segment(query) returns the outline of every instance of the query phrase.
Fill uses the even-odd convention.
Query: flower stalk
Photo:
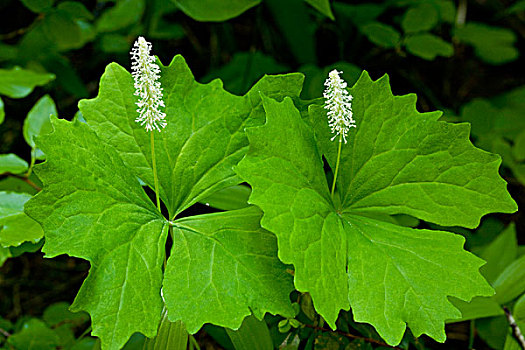
[[[331,192],[332,200],[334,195],[336,180],[338,174],[343,140],[346,145],[347,141],[346,136],[351,127],[356,127],[355,121],[353,118],[352,106],[351,102],[353,98],[346,89],[347,84],[339,75],[341,72],[334,69],[329,74],[329,76],[325,82],[326,88],[323,95],[325,99],[325,104],[324,108],[328,110],[327,114],[328,118],[328,123],[332,133],[335,134],[331,139],[332,142],[339,135],[339,143],[336,164]]]
[[[145,128],[146,131],[150,132],[151,150],[151,154],[157,209],[161,213],[158,178],[156,164],[155,151],[154,130],[159,132],[168,125],[165,120],[166,114],[160,110],[164,105],[161,83],[158,81],[160,77],[160,68],[155,62],[155,58],[150,53],[152,47],[151,43],[147,42],[143,37],[138,37],[131,52],[132,62],[132,74],[134,81],[135,95],[140,98],[136,103],[138,108],[137,111],[139,114],[135,121]]]

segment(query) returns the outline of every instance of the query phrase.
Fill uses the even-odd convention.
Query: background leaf
[[[401,25],[403,29],[406,33],[412,33],[431,30],[433,28],[438,24],[439,16],[437,10],[432,4],[424,2],[416,6],[409,8],[405,13],[402,20]]]
[[[439,56],[450,57],[454,54],[454,50],[452,44],[445,41],[439,37],[429,33],[423,33],[410,36],[405,39],[404,43],[408,52],[412,54],[427,60],[432,60]]]
[[[516,36],[514,32],[508,29],[490,26],[481,23],[473,22],[469,22],[464,25],[455,29],[455,36],[461,41],[473,46],[477,56],[481,58],[485,62],[497,65],[512,61],[518,58],[519,52],[513,45],[516,40]]]
[[[24,119],[23,132],[24,138],[28,144],[33,148],[35,147],[34,137],[43,134],[49,133],[52,129],[50,119],[51,116],[57,116],[57,112],[55,104],[49,95],[45,95],[37,101],[28,114],[25,120]]]
[[[55,79],[55,75],[47,73],[39,73],[17,67],[8,70],[6,69],[0,69],[0,94],[2,94],[12,98],[22,98],[28,95],[37,86],[42,86]]]
[[[21,1],[27,8],[36,13],[44,12],[49,9],[53,6],[54,0],[21,0]]]
[[[0,154],[0,174],[6,173],[19,174],[26,172],[28,168],[28,163],[16,155],[11,153],[12,154]]]
[[[30,195],[23,193],[6,192],[0,191],[0,246],[8,247],[9,246],[18,246],[24,242],[29,241],[35,243],[39,241],[43,235],[42,229],[39,224],[24,213],[24,205],[31,197]]]
[[[235,331],[228,329],[226,331],[236,350],[273,350],[274,348],[272,340],[267,324],[263,321],[257,320],[254,316],[250,316],[245,318],[240,328]]]
[[[5,116],[4,104],[2,99],[0,97],[0,124],[2,124],[4,120]]]
[[[323,14],[332,20],[335,21],[335,19],[330,6],[330,1],[328,0],[305,0],[306,2]]]
[[[44,324],[45,323],[37,319],[31,319],[23,325],[22,330],[18,333],[13,335],[8,338],[8,343],[18,350],[26,349],[53,350],[60,344],[60,340],[58,334]]]
[[[203,0],[199,1],[185,0],[172,0],[185,14],[198,21],[212,21],[216,22],[221,21],[225,21],[235,17],[252,7],[259,4],[262,0]]]
[[[398,46],[400,41],[400,36],[399,32],[389,25],[374,21],[364,25],[360,27],[360,31],[373,43],[382,47],[389,48],[393,48]]]
[[[137,22],[143,14],[145,9],[145,0],[119,0],[114,7],[104,12],[96,22],[96,28],[98,33],[109,32],[124,28]]]

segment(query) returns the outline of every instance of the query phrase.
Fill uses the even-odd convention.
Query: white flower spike
[[[339,77],[340,72],[334,69],[330,73],[324,84],[326,88],[323,95],[326,100],[324,108],[328,110],[329,125],[332,133],[337,133],[331,138],[332,142],[338,135],[342,135],[342,139],[347,142],[346,137],[348,132],[351,127],[356,127],[355,121],[352,117],[353,115],[351,102],[353,98],[346,89],[347,83]]]
[[[167,124],[165,120],[166,114],[160,111],[160,107],[165,107],[161,85],[158,80],[160,77],[160,68],[155,62],[155,58],[149,54],[152,47],[151,43],[147,42],[141,35],[136,41],[131,52],[132,62],[132,75],[134,79],[135,95],[140,97],[137,103],[138,108],[137,111],[139,114],[135,121],[145,126],[146,131],[151,131],[155,129],[160,132]]]

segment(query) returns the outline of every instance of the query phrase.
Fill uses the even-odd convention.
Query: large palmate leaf
[[[164,282],[164,295],[173,320],[184,319],[187,329],[192,333],[198,331],[205,322],[217,323],[230,328],[238,328],[244,318],[252,312],[261,320],[265,312],[280,313],[292,318],[294,313],[289,300],[289,295],[293,288],[291,275],[284,270],[276,255],[277,247],[275,236],[259,226],[261,211],[253,207],[238,210],[179,219],[175,223],[173,250],[167,264],[166,276]]]
[[[91,312],[94,334],[101,336],[103,349],[119,349],[134,331],[150,337],[155,335],[162,309],[161,288],[165,242],[169,222],[158,213],[140,186],[137,177],[153,187],[153,174],[151,164],[150,136],[136,121],[136,102],[131,75],[119,65],[110,64],[102,78],[98,98],[80,102],[80,108],[88,124],[54,121],[55,133],[37,138],[37,147],[41,147],[49,158],[38,173],[44,180],[44,190],[26,206],[27,212],[43,224],[47,240],[43,250],[49,257],[64,253],[90,260],[92,268],[72,308]],[[246,154],[248,142],[243,130],[246,125],[260,125],[265,118],[259,91],[278,99],[286,95],[299,96],[302,78],[299,74],[265,77],[243,98],[223,91],[220,80],[206,85],[197,84],[182,57],[177,56],[168,67],[162,67],[162,80],[168,125],[161,133],[155,132],[155,147],[161,197],[169,210],[174,233],[174,244],[164,277],[165,300],[170,320],[182,320],[192,333],[207,321],[237,329],[251,310],[259,319],[266,312],[292,314],[288,294],[293,289],[292,278],[285,273],[286,267],[277,259],[275,238],[269,233],[256,227],[261,215],[255,208],[221,214],[180,219],[174,217],[196,202],[209,196],[219,190],[242,182],[231,168]],[[228,265],[242,264],[248,267],[217,274],[216,268],[219,256],[229,257]],[[228,291],[217,298],[225,304],[211,302],[208,286],[202,283],[207,277],[211,278],[216,291]],[[206,254],[201,248],[216,246],[213,254]],[[195,305],[208,306],[195,317]],[[181,301],[193,300],[196,304],[191,307]],[[242,284],[243,288],[232,290],[229,286]]]
[[[502,159],[497,155],[486,152],[474,147],[469,140],[469,125],[437,122],[441,112],[419,114],[415,107],[416,95],[392,96],[387,76],[375,82],[365,73],[350,91],[354,98],[353,109],[359,121],[357,130],[349,134],[348,143],[342,148],[341,161],[341,171],[337,178],[342,210],[391,214],[407,214],[444,226],[462,226],[470,228],[478,227],[482,215],[493,212],[512,213],[518,208],[506,190],[506,183],[497,173]],[[338,144],[330,141],[330,130],[326,122],[326,114],[322,107],[312,106],[310,113],[321,151],[334,170]]]
[[[415,110],[415,95],[393,97],[386,77],[374,83],[365,72],[351,91],[357,129],[349,131],[348,144],[343,145],[336,195],[332,201],[324,173],[321,155],[325,155],[334,170],[338,142],[332,142],[325,111],[320,106],[311,106],[309,114],[315,131],[306,125],[290,100],[279,103],[269,99],[263,101],[267,119],[266,125],[248,129],[250,151],[237,168],[238,173],[253,187],[250,202],[263,209],[262,226],[277,235],[280,259],[295,266],[295,285],[298,290],[311,293],[317,310],[333,328],[339,311],[351,307],[356,321],[371,323],[389,344],[399,344],[407,323],[416,336],[425,333],[440,341],[445,339],[444,320],[462,316],[448,301],[447,296],[468,300],[477,295],[493,295],[493,290],[478,272],[483,261],[463,250],[463,238],[447,232],[411,229],[372,219],[387,214],[407,214],[444,225],[476,226],[481,216],[489,212],[513,212],[517,207],[506,191],[504,182],[498,175],[499,157],[474,148],[468,140],[468,126],[437,122],[440,113],[420,114]]]
[[[90,260],[91,270],[72,306],[72,310],[85,310],[91,314],[93,334],[100,337],[105,348],[119,349],[133,333],[138,331],[148,336],[155,336],[163,305],[160,293],[165,242],[169,224],[160,214],[146,195],[136,178],[123,163],[114,149],[101,142],[88,126],[79,122],[72,123],[53,119],[54,132],[38,139],[37,145],[45,152],[48,161],[34,169],[45,184],[43,191],[26,204],[26,212],[42,224],[46,237],[43,250],[48,258],[65,254]]]
[[[193,204],[219,190],[241,182],[232,169],[245,154],[248,144],[244,131],[245,126],[260,124],[265,120],[259,92],[280,100],[285,96],[299,96],[303,77],[300,73],[276,76],[264,76],[244,97],[236,96],[224,91],[221,80],[215,80],[208,84],[197,83],[182,56],[176,56],[168,67],[161,66],[161,82],[163,87],[168,125],[162,132],[155,135],[158,174],[161,198],[165,203],[172,218]],[[116,148],[125,163],[144,181],[152,187],[154,182],[151,167],[150,135],[134,121],[137,116],[132,76],[118,64],[110,64],[102,77],[99,95],[96,99],[80,101],[79,107],[87,122],[103,140]]]

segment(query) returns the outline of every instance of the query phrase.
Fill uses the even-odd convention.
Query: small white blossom
[[[134,79],[135,95],[140,97],[137,103],[138,108],[137,111],[139,114],[135,121],[145,126],[146,131],[151,131],[155,129],[160,132],[167,124],[164,119],[166,114],[160,111],[160,108],[165,106],[163,99],[162,87],[158,80],[160,77],[160,68],[155,62],[155,58],[150,53],[152,45],[141,36],[136,41],[131,52],[132,62],[132,75]]]
[[[334,69],[330,73],[324,84],[326,88],[323,95],[326,100],[324,108],[328,110],[329,125],[332,133],[337,133],[331,138],[332,142],[338,135],[341,135],[345,143],[347,142],[346,137],[350,127],[356,127],[355,122],[352,117],[353,115],[351,102],[353,98],[346,89],[347,83],[339,77],[340,72]]]

